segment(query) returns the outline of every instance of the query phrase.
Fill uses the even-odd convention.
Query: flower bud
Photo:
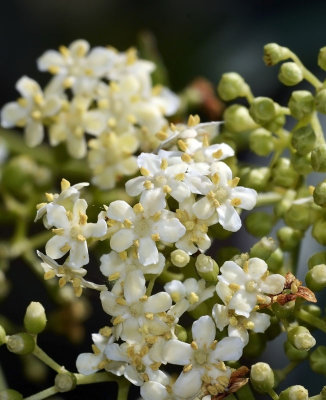
[[[275,215],[278,217],[283,217],[288,210],[291,206],[296,196],[296,191],[289,189],[291,190],[287,190],[285,194],[284,194],[282,199],[279,203],[278,202],[274,208]]]
[[[251,116],[254,120],[256,122],[259,124],[263,124],[268,122],[272,120],[276,115],[276,106],[273,100],[267,97],[258,97],[253,100],[249,112]]]
[[[245,96],[248,90],[248,86],[244,80],[239,74],[234,72],[224,73],[222,76],[217,88],[218,93],[222,100],[226,101],[230,101],[236,98]]]
[[[247,345],[245,347],[243,353],[244,357],[249,358],[255,358],[260,356],[265,349],[267,340],[264,334],[251,331],[249,333],[249,341]]]
[[[185,328],[178,324],[177,324],[175,328],[175,333],[178,339],[179,340],[185,342],[187,341],[187,332]]]
[[[223,117],[225,124],[226,129],[228,129],[233,132],[241,132],[253,129],[257,126],[249,114],[249,110],[245,107],[237,104],[235,104],[228,107],[225,111]]]
[[[303,326],[298,326],[291,328],[288,332],[288,339],[291,344],[296,348],[299,350],[303,350],[307,351],[311,349],[316,343],[316,341],[307,328]]]
[[[315,101],[313,96],[311,92],[304,90],[300,90],[292,92],[288,105],[292,116],[297,119],[300,120],[310,115],[314,110]]]
[[[314,170],[314,171],[319,172],[326,172],[326,146],[325,144],[321,144],[312,151],[311,156],[311,163]]]
[[[291,317],[292,317],[295,304],[295,301],[291,301],[289,302],[288,302],[283,305],[281,305],[278,303],[277,302],[272,304],[272,309],[277,318],[282,319],[287,319]]]
[[[297,129],[295,129],[292,133],[292,138],[291,140],[292,146],[296,149],[299,154],[304,155],[310,152],[315,148],[316,142],[316,137],[315,133],[310,124]]]
[[[307,389],[300,385],[294,385],[281,392],[279,396],[279,400],[307,400],[309,399],[309,395]]]
[[[269,271],[273,272],[274,273],[278,273],[282,267],[283,265],[284,259],[284,255],[281,249],[279,248],[277,248],[270,256],[266,261],[267,262]]]
[[[190,261],[190,257],[185,251],[180,249],[175,249],[171,254],[171,261],[174,266],[181,268],[185,267]]]
[[[262,362],[259,362],[251,366],[250,377],[250,381],[256,391],[260,393],[267,393],[273,389],[274,383],[274,375],[273,371],[270,366],[266,363]]]
[[[76,386],[77,382],[77,380],[74,374],[69,372],[62,372],[64,373],[59,373],[55,376],[54,385],[57,391],[60,392],[65,392],[73,390]]]
[[[310,354],[309,358],[310,366],[313,371],[321,374],[326,375],[326,365],[325,361],[326,357],[326,346],[319,346]]]
[[[285,227],[280,228],[277,233],[278,241],[279,239],[281,249],[285,251],[289,251],[295,248],[299,243],[302,238],[303,235],[301,231],[293,229],[293,228],[287,226],[283,226]]]
[[[292,188],[296,186],[298,182],[299,177],[298,173],[294,169],[290,162],[290,160],[282,157],[277,162],[274,167],[272,172],[273,176],[273,180],[275,185],[282,186],[288,188]]]
[[[6,344],[9,351],[15,353],[15,354],[24,355],[32,353],[35,347],[35,341],[33,337],[29,334],[27,333],[19,333],[8,337]]]
[[[318,205],[322,207],[326,207],[326,180],[324,181],[319,183],[315,188],[313,194],[314,202]]]
[[[303,80],[303,73],[301,68],[294,62],[286,62],[281,65],[278,77],[279,79],[284,85],[289,86],[293,86],[299,83]]]
[[[304,203],[300,204],[294,203],[288,210],[286,214],[284,216],[284,220],[287,225],[294,229],[303,230],[305,230],[310,226],[311,222],[310,207],[308,203]]]
[[[217,282],[217,277],[219,273],[219,269],[218,265],[215,260],[212,259],[212,257],[202,254],[200,254],[197,258],[195,263],[196,269],[200,277],[206,280],[206,281]]]
[[[257,211],[259,212],[254,212],[248,215],[245,220],[246,227],[248,232],[254,236],[259,237],[266,236],[271,230],[273,226],[274,219],[273,215],[272,215],[268,213],[264,212]]]
[[[0,326],[0,346],[6,343],[6,334],[5,330],[1,324]]]
[[[318,62],[317,62],[319,67],[325,71],[326,69],[326,47],[322,47],[319,51],[318,58]]]
[[[250,250],[250,258],[256,257],[265,260],[267,260],[275,250],[276,248],[276,244],[273,238],[270,238],[264,237],[254,245]]]
[[[326,89],[323,89],[319,91],[316,96],[315,101],[316,110],[321,113],[324,114],[326,114]]]
[[[323,245],[326,245],[326,220],[320,219],[322,220],[317,220],[314,224],[312,230],[312,235],[317,242]]]
[[[258,128],[251,132],[249,139],[249,145],[251,150],[256,154],[260,156],[268,156],[274,149],[274,145],[273,138],[271,132],[263,128]]]
[[[313,171],[311,163],[311,153],[309,153],[305,155],[301,155],[297,153],[292,153],[291,158],[291,163],[294,169],[301,175],[307,175]]]
[[[23,398],[22,394],[15,390],[11,389],[7,389],[0,391],[0,400],[22,400]]]
[[[27,308],[26,311],[24,319],[24,325],[26,329],[29,333],[36,334],[42,332],[45,328],[47,320],[44,308],[41,303],[37,302],[31,302]]]
[[[318,264],[320,265],[315,265],[306,275],[305,280],[308,288],[312,290],[313,291],[319,291],[325,288],[326,286],[326,265],[324,264]]]
[[[275,65],[279,62],[289,58],[290,54],[290,52],[288,48],[279,45],[275,43],[269,43],[264,46],[264,54],[263,59],[265,63],[267,66],[271,66]]]
[[[266,167],[263,167],[259,168],[254,168],[248,171],[247,175],[243,176],[244,186],[252,188],[258,191],[263,191],[265,188],[267,184],[271,174],[270,169]]]
[[[272,132],[276,132],[277,131],[285,125],[286,119],[285,115],[284,114],[280,114],[278,115],[270,121],[266,123],[264,123],[264,127],[268,130]]]
[[[326,252],[324,251],[316,253],[309,258],[308,263],[308,268],[311,269],[316,265],[322,264],[326,264]]]
[[[286,356],[287,356],[290,361],[301,361],[307,358],[309,353],[307,351],[303,350],[299,350],[295,347],[288,341],[287,340],[284,344],[284,348]]]

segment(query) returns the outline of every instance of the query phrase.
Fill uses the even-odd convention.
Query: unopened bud
[[[264,260],[267,260],[275,250],[276,248],[276,244],[273,238],[270,238],[264,237],[254,245],[250,250],[250,258],[256,257],[260,258]]]
[[[269,214],[270,213],[263,212],[257,211],[259,212],[254,212],[248,215],[245,220],[246,227],[248,232],[254,236],[259,237],[266,236],[271,230],[273,226],[274,219],[273,215]]]
[[[311,368],[314,372],[326,375],[326,365],[325,361],[326,357],[326,346],[319,346],[310,354],[309,359]]]
[[[287,340],[284,344],[284,348],[286,356],[287,356],[290,361],[301,361],[307,358],[309,353],[307,351],[303,350],[299,350],[292,344],[288,341]]]
[[[251,116],[254,120],[256,122],[259,124],[264,124],[276,117],[276,106],[274,102],[271,98],[265,97],[258,97],[254,99],[252,103],[249,111]]]
[[[236,98],[245,96],[248,90],[248,87],[243,78],[239,74],[234,72],[233,72],[223,74],[217,88],[218,93],[222,100],[226,101],[230,101]]]
[[[311,212],[310,205],[307,203],[303,203],[299,204],[295,203],[288,209],[287,213],[284,216],[284,220],[287,225],[294,229],[305,230],[310,226],[311,222]]]
[[[185,328],[178,324],[177,324],[175,328],[175,333],[179,341],[186,342],[187,340],[187,332]]]
[[[190,256],[185,251],[180,249],[175,249],[171,254],[171,261],[174,266],[181,268],[186,266],[190,261]]]
[[[218,265],[215,260],[212,259],[212,257],[202,254],[200,254],[197,258],[195,263],[196,269],[200,277],[206,280],[207,281],[213,282],[217,282],[217,277],[219,273],[219,269]]]
[[[321,113],[324,114],[326,114],[326,89],[323,89],[319,91],[316,96],[315,101],[316,110]]]
[[[5,330],[1,324],[0,326],[0,346],[6,343],[6,334]]]
[[[277,162],[274,167],[272,172],[274,184],[288,188],[292,188],[296,186],[299,179],[299,174],[295,170],[291,164],[290,160],[286,158],[282,157]]]
[[[312,229],[312,235],[317,242],[323,245],[326,245],[326,220],[320,219],[315,222]]]
[[[326,47],[322,47],[319,51],[318,58],[318,65],[321,69],[326,70]]]
[[[282,267],[283,265],[284,259],[284,255],[281,249],[279,248],[277,248],[270,256],[266,261],[267,262],[269,271],[273,272],[274,273],[278,273]]]
[[[292,134],[292,141],[291,139],[292,146],[296,149],[299,154],[304,155],[310,152],[315,148],[316,142],[316,136],[314,131],[311,126],[312,125],[307,125],[293,131]]]
[[[271,132],[263,128],[258,128],[251,132],[249,139],[249,145],[251,150],[255,153],[260,156],[266,156],[270,154],[274,149],[274,145],[273,138]]]
[[[307,328],[303,326],[298,326],[291,328],[288,332],[288,339],[291,344],[296,348],[299,350],[303,350],[307,351],[311,349],[316,343],[316,341]]]
[[[274,375],[273,371],[270,366],[266,363],[262,362],[259,362],[251,366],[250,377],[250,381],[256,391],[260,393],[268,393],[273,388],[274,384]]]
[[[258,191],[263,191],[265,188],[269,180],[271,173],[269,168],[265,167],[260,167],[262,168],[256,168],[250,169],[246,175],[245,175],[243,180],[246,187],[249,187],[254,189]]]
[[[304,90],[300,90],[292,92],[288,105],[292,116],[297,119],[300,120],[310,115],[314,110],[315,103],[314,98],[311,92]]]
[[[288,48],[279,45],[275,43],[269,43],[264,46],[264,54],[263,59],[265,63],[267,66],[271,66],[275,65],[279,62],[285,60],[290,57],[290,52]]]
[[[292,316],[293,316],[294,306],[295,306],[295,302],[294,300],[288,302],[283,305],[280,304],[276,302],[272,304],[272,309],[277,318],[282,319],[286,319]]]
[[[0,391],[0,400],[22,400],[23,398],[22,394],[15,390],[11,389],[7,389]]]
[[[320,182],[315,188],[313,194],[314,202],[318,205],[322,207],[326,207],[326,181],[322,181],[324,182]]]
[[[319,172],[326,172],[326,146],[325,144],[321,144],[312,151],[311,156],[311,163],[314,170],[314,171]]]
[[[314,266],[311,270],[310,269],[306,275],[305,280],[308,288],[312,290],[313,291],[319,291],[325,288],[326,286],[326,265],[324,264]]]
[[[294,249],[299,243],[302,238],[303,235],[301,231],[292,228],[287,226],[284,226],[278,230],[277,235],[282,250],[287,251]]]
[[[253,129],[257,126],[249,114],[249,110],[245,107],[240,105],[235,104],[228,107],[225,111],[223,116],[225,123],[226,128],[233,132],[241,132]]]
[[[37,334],[43,331],[45,328],[47,320],[44,308],[41,303],[37,302],[31,302],[27,308],[26,311],[24,319],[24,325],[26,329],[29,333]]]
[[[296,196],[296,191],[291,189],[287,190],[280,202],[275,206],[274,211],[277,217],[283,217],[288,210],[291,206]]]
[[[58,392],[65,392],[73,390],[76,386],[77,382],[77,380],[74,374],[69,372],[66,372],[62,373],[58,373],[55,377],[54,385]]]
[[[15,354],[24,355],[32,353],[35,347],[35,341],[33,337],[29,334],[27,333],[19,333],[8,337],[6,344],[9,351],[15,353]]]
[[[301,175],[307,175],[313,171],[311,163],[311,153],[309,153],[305,155],[301,155],[297,153],[292,153],[291,158],[291,163],[294,169]]]
[[[289,86],[293,86],[299,83],[303,80],[303,73],[301,68],[294,62],[286,62],[281,65],[278,77],[279,79],[284,85]]]
[[[309,395],[307,389],[300,385],[294,385],[281,392],[279,396],[279,400],[307,400],[309,399]]]
[[[324,251],[313,254],[309,259],[308,262],[308,268],[311,269],[316,265],[322,264],[326,264],[326,252]]]
[[[275,132],[282,128],[285,124],[286,120],[286,118],[284,114],[278,114],[276,117],[266,123],[264,123],[264,127],[268,130],[272,132]]]

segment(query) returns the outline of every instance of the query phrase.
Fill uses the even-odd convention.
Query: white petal
[[[38,83],[34,80],[26,76],[22,76],[17,82],[16,85],[16,89],[20,92],[23,97],[30,98],[36,94],[41,93],[41,89]]]
[[[153,264],[158,262],[159,261],[158,252],[156,245],[156,243],[149,237],[139,238],[139,240],[138,257],[141,264],[145,266]]]
[[[97,136],[98,135],[104,130],[106,126],[106,122],[107,118],[102,112],[98,111],[88,111],[88,112],[84,114],[83,119],[85,130],[85,131],[89,133]]]
[[[144,305],[144,311],[147,312],[156,313],[163,312],[167,310],[171,307],[172,303],[171,297],[170,297],[168,293],[162,292],[160,292],[149,297],[147,301]]]
[[[38,69],[41,71],[46,71],[52,66],[64,66],[63,57],[59,52],[52,50],[47,50],[42,56],[38,58],[37,63]]]
[[[156,189],[147,190],[143,191],[140,199],[140,203],[141,203],[144,209],[144,214],[146,217],[151,216],[165,208],[166,204],[165,198],[165,194],[161,188],[154,188]]]
[[[277,294],[283,291],[285,282],[285,278],[279,274],[270,274],[266,279],[261,282],[260,288],[264,293],[269,294]]]
[[[216,324],[217,328],[221,331],[229,324],[228,307],[225,306],[220,304],[215,304],[212,310],[212,315]]]
[[[231,337],[235,337],[240,338],[244,345],[247,345],[249,340],[249,336],[248,332],[244,327],[240,326],[235,326],[229,325],[228,330],[228,335]]]
[[[219,275],[218,277],[221,281],[229,284],[231,283],[235,283],[241,285],[245,284],[247,280],[247,278],[246,274],[240,266],[233,261],[226,261],[222,266],[220,270],[222,274],[222,276]]]
[[[215,349],[210,355],[211,362],[216,361],[214,362],[223,361],[235,361],[239,360],[242,355],[244,345],[241,339],[235,338],[226,337],[219,341]]]
[[[182,223],[176,218],[172,218],[166,219],[163,218],[157,222],[153,224],[153,231],[158,232],[161,240],[171,243],[174,243],[184,235],[186,231],[186,229]]]
[[[144,384],[141,388],[140,393],[144,400],[154,400],[152,399],[159,400],[164,400],[168,397],[168,393],[165,387],[161,384],[157,382],[151,381],[149,381],[144,383]]]
[[[149,171],[152,176],[162,170],[161,169],[160,166],[162,161],[160,157],[157,155],[149,153],[141,153],[138,157],[138,164],[139,168],[143,167]]]
[[[205,197],[202,198],[193,205],[193,211],[197,218],[202,219],[207,219],[211,217],[214,213],[215,209],[212,205],[210,201]]]
[[[135,239],[133,231],[129,229],[121,229],[121,230],[113,234],[110,241],[110,245],[112,249],[119,253],[127,249],[133,244],[133,240]]]
[[[137,196],[144,190],[144,186],[143,185],[146,180],[146,177],[142,176],[138,176],[140,177],[133,178],[126,182],[125,187],[126,191],[129,196]]]
[[[125,263],[121,258],[115,251],[111,251],[109,254],[105,254],[101,256],[100,261],[101,263],[100,268],[101,272],[104,276],[108,276],[116,272],[120,272],[123,268],[125,264]]]
[[[151,264],[145,267],[147,268],[143,270],[144,273],[149,274],[161,274],[162,270],[163,271],[165,264],[165,258],[162,253],[159,252],[158,257],[159,255],[159,259],[158,263]]]
[[[128,273],[125,279],[124,290],[124,295],[126,300],[128,304],[132,304],[138,301],[141,296],[145,295],[146,290],[145,283],[145,279],[142,272],[138,270],[136,270]]]
[[[9,128],[15,126],[18,121],[23,119],[26,118],[27,112],[26,108],[20,106],[18,103],[14,102],[9,102],[11,103],[8,103],[2,108],[1,113],[1,125],[5,128]]]
[[[239,289],[233,296],[230,302],[229,303],[229,308],[234,309],[237,315],[242,315],[248,318],[250,314],[250,313],[254,308],[257,302],[257,300],[256,293],[250,293],[244,290]]]
[[[193,349],[191,348],[190,344],[182,342],[181,341],[172,339],[165,344],[164,348],[164,352],[163,352],[165,360],[169,363],[179,365],[186,365],[190,363],[192,358],[193,353]]]
[[[25,136],[26,144],[30,147],[34,147],[38,145],[42,142],[44,134],[44,130],[42,124],[38,122],[31,121],[30,123],[29,121],[25,128]]]
[[[222,226],[224,229],[229,231],[234,232],[238,231],[241,227],[242,223],[239,215],[232,205],[227,202],[227,203],[222,204],[221,206],[216,209],[219,217],[219,222]]]
[[[140,343],[142,339],[142,335],[139,331],[139,324],[136,318],[129,318],[124,321],[122,325],[123,327],[121,335],[120,335],[122,340],[126,341],[129,343]]]
[[[89,260],[87,243],[86,240],[84,241],[75,241],[71,243],[71,247],[70,252],[68,265],[73,268],[79,268],[83,266],[84,265],[88,264]]]
[[[242,187],[237,187],[231,190],[231,198],[240,198],[241,202],[242,203],[238,206],[241,208],[248,210],[250,210],[254,208],[256,204],[257,198],[257,192],[253,189]]]
[[[124,374],[125,378],[130,381],[133,385],[140,386],[143,384],[143,381],[136,369],[130,365],[127,365]]]
[[[76,361],[76,365],[78,372],[84,375],[90,375],[98,371],[99,370],[98,366],[99,364],[104,358],[103,354],[96,355],[92,353],[83,353],[78,356]]]
[[[268,267],[265,261],[261,259],[255,257],[248,260],[248,275],[249,275],[251,279],[258,280],[264,275],[268,268]]]
[[[116,300],[117,296],[111,292],[107,291],[102,291],[100,294],[100,298],[102,305],[103,309],[106,313],[110,315],[117,316],[123,313],[126,309],[127,308],[116,303]]]
[[[204,348],[204,346],[208,347],[211,345],[215,338],[216,330],[215,325],[211,317],[206,315],[201,317],[196,321],[193,323],[192,328],[192,333],[193,339],[197,344],[199,348]]]
[[[59,228],[64,228],[65,230],[70,228],[70,223],[67,216],[66,211],[66,209],[62,206],[57,204],[51,203],[50,203],[46,206],[47,216],[47,222],[49,226],[55,226]]]
[[[270,326],[270,317],[268,314],[256,312],[252,312],[250,316],[250,322],[251,320],[254,324],[253,332],[262,333]]]
[[[109,360],[122,361],[128,362],[128,358],[125,353],[121,350],[120,346],[116,343],[112,343],[112,344],[107,345],[105,350],[105,354]]]
[[[56,235],[50,239],[46,244],[45,249],[46,254],[50,257],[54,259],[58,259],[64,256],[69,250],[63,251],[61,250],[65,245],[67,242],[67,238],[63,236]]]
[[[134,220],[135,215],[133,210],[131,206],[127,203],[126,202],[121,200],[116,200],[118,201],[111,202],[107,210],[107,214],[109,218],[122,222],[126,219]]]
[[[89,223],[84,227],[83,232],[84,236],[87,238],[99,238],[105,235],[107,231],[107,225],[104,219],[100,219],[97,223]]]
[[[173,391],[175,395],[179,396],[183,399],[193,399],[200,389],[202,385],[201,377],[204,373],[205,369],[197,369],[195,368],[186,373],[182,372],[176,381],[173,386]]]

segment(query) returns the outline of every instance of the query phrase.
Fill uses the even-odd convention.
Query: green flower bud
[[[177,249],[172,252],[171,253],[171,261],[174,266],[181,268],[185,267],[190,261],[190,257],[185,251],[180,249]]]
[[[288,332],[288,339],[291,344],[296,348],[299,350],[303,350],[307,351],[311,349],[316,343],[316,341],[307,328],[303,326],[298,326],[291,328]]]
[[[5,330],[1,324],[0,326],[0,346],[6,343],[6,334]]]
[[[326,89],[323,89],[319,91],[316,96],[315,101],[316,110],[321,113],[324,114],[326,114]]]
[[[217,277],[219,273],[219,268],[215,260],[214,260],[209,256],[203,255],[205,254],[200,254],[197,258],[195,263],[196,269],[200,277],[208,281],[217,283]]]
[[[307,155],[301,155],[297,153],[293,153],[291,156],[291,163],[294,169],[301,175],[307,175],[313,171],[311,163],[311,153],[305,154]]]
[[[254,236],[259,237],[266,236],[271,230],[273,226],[274,220],[274,216],[268,213],[264,212],[257,211],[259,212],[254,212],[248,215],[245,220],[246,227],[248,232]]]
[[[263,191],[265,188],[269,180],[271,173],[269,168],[265,167],[260,167],[262,168],[254,168],[248,171],[247,176],[246,174],[243,178],[244,186],[252,188],[258,191]]]
[[[275,250],[276,248],[276,244],[273,238],[270,238],[264,237],[254,245],[250,250],[250,256],[251,258],[256,257],[260,258],[264,260],[267,260]]]
[[[247,345],[245,347],[243,353],[244,357],[249,358],[254,358],[260,356],[265,349],[267,340],[265,336],[261,333],[258,333],[251,331],[249,333],[249,341]]]
[[[35,341],[33,337],[29,334],[27,333],[17,333],[19,334],[15,334],[8,337],[6,344],[9,351],[15,353],[15,354],[24,355],[32,353],[35,347]]]
[[[280,186],[286,187],[287,188],[291,188],[296,187],[297,184],[299,179],[299,174],[294,169],[290,162],[290,160],[286,158],[280,158],[275,165],[272,172],[274,184]]]
[[[326,252],[324,251],[316,253],[309,258],[308,263],[308,268],[311,269],[316,265],[322,264],[326,264]]]
[[[287,190],[282,199],[279,203],[277,203],[274,209],[275,215],[280,218],[284,216],[291,206],[296,196],[296,191],[289,189],[291,190]]]
[[[306,275],[305,280],[308,288],[312,290],[313,291],[319,291],[325,288],[326,286],[326,266],[325,264],[321,264],[319,265],[315,265],[311,270],[310,269]]]
[[[65,392],[73,390],[76,386],[77,382],[77,380],[74,374],[69,372],[62,372],[64,373],[59,373],[55,376],[54,385],[58,392]]]
[[[297,151],[299,154],[304,155],[312,151],[316,145],[316,137],[315,133],[310,124],[309,124],[293,131],[292,133],[292,137],[291,141],[292,145]]]
[[[303,73],[301,67],[300,67],[294,62],[286,62],[281,65],[278,77],[279,79],[284,85],[289,86],[293,86],[299,83],[303,80]]]
[[[319,346],[310,354],[309,358],[311,369],[315,372],[321,374],[326,375],[326,362],[325,364],[326,356],[326,346]]]
[[[274,375],[273,371],[270,366],[266,363],[262,362],[259,362],[251,366],[250,377],[250,381],[253,387],[257,392],[262,393],[267,393],[273,389],[275,381],[274,380]]]
[[[276,109],[276,105],[273,100],[267,97],[258,97],[253,100],[253,101],[250,107],[250,108],[249,112],[254,121],[258,123],[259,124],[263,124],[268,122],[275,118],[277,114]]]
[[[225,127],[233,132],[241,132],[253,129],[257,126],[249,114],[249,110],[246,107],[236,104],[230,106],[226,109],[224,113],[223,118],[225,122]]]
[[[175,328],[175,333],[178,339],[179,340],[185,342],[187,341],[187,332],[185,328],[178,324],[177,324]]]
[[[260,156],[266,156],[270,154],[274,149],[274,144],[272,134],[271,132],[263,128],[259,128],[251,132],[249,139],[249,145],[251,150],[255,153]]]
[[[300,231],[287,226],[283,226],[285,227],[280,228],[277,233],[278,241],[279,239],[281,249],[285,251],[289,251],[295,248],[299,243],[303,236],[302,232]]]
[[[314,223],[312,231],[312,235],[318,243],[323,244],[321,245],[326,245],[326,220],[321,220],[323,219],[319,220],[318,220]]]
[[[0,391],[0,400],[22,400],[23,398],[22,394],[15,390],[11,389],[7,389]]]
[[[281,392],[279,396],[279,400],[308,400],[309,396],[308,392],[303,386],[299,385],[294,385]]]
[[[295,347],[288,341],[287,340],[284,344],[284,347],[285,353],[290,361],[301,361],[307,358],[309,353],[307,351],[303,350],[299,350]]]
[[[319,51],[318,58],[318,65],[321,69],[326,70],[326,47],[322,47]]]
[[[314,110],[315,101],[313,96],[311,92],[304,90],[300,90],[292,92],[288,105],[292,116],[297,119],[300,120],[310,115]]]
[[[319,183],[315,188],[313,194],[314,202],[318,205],[322,207],[326,207],[326,180],[324,181]]]
[[[325,144],[321,144],[312,151],[311,156],[311,163],[314,171],[319,172],[326,172],[326,146]]]
[[[289,208],[287,212],[284,216],[284,220],[286,224],[290,226],[291,228],[301,230],[305,230],[310,226],[311,222],[310,207],[308,203],[297,204],[295,203]]]
[[[278,273],[282,267],[283,265],[284,259],[284,255],[281,249],[279,248],[277,248],[270,256],[266,261],[269,270],[274,273]]]
[[[279,62],[285,60],[290,57],[290,52],[288,48],[279,45],[275,43],[269,43],[264,46],[264,54],[263,59],[265,63],[267,66],[271,66],[275,65]]]
[[[37,334],[41,332],[45,329],[47,321],[47,320],[44,308],[41,303],[37,302],[31,302],[27,308],[26,311],[24,319],[24,325],[26,329],[29,333]]]
[[[278,115],[270,121],[266,123],[264,123],[264,127],[268,130],[272,132],[276,132],[277,131],[285,125],[286,119],[285,115],[284,114],[280,114]]]
[[[272,309],[275,315],[278,319],[288,319],[292,317],[294,315],[293,314],[295,303],[294,299],[293,301],[288,302],[283,305],[281,305],[278,303],[273,303],[272,305]]]
[[[218,93],[222,100],[226,101],[230,101],[238,97],[243,97],[247,94],[248,90],[248,86],[244,80],[239,74],[234,72],[224,73],[222,76],[217,88]]]

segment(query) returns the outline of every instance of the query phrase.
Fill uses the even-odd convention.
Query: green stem
[[[86,375],[75,373],[74,376],[76,377],[77,381],[77,385],[91,384],[95,383],[108,382],[112,381],[116,382],[119,378],[110,374],[107,372],[98,372],[100,373],[95,373],[90,375]]]
[[[320,330],[326,333],[326,321],[318,317],[317,317],[302,309],[301,309],[297,311],[296,317],[302,321],[307,323]]]
[[[283,197],[281,194],[273,192],[268,192],[266,193],[259,193],[257,198],[256,207],[259,207],[268,205],[276,203],[280,201]]]
[[[66,371],[65,367],[63,366],[61,366],[50,357],[36,344],[33,353],[34,357],[35,356],[39,359],[45,364],[51,368],[58,373],[61,373]]]
[[[128,399],[128,395],[130,386],[130,382],[125,379],[118,382],[119,387],[118,390],[118,395],[117,400],[126,400]]]
[[[321,145],[325,144],[325,139],[324,135],[323,130],[316,112],[315,111],[312,115],[311,120],[311,125],[317,137],[317,142]]]
[[[309,82],[316,88],[318,89],[319,88],[322,86],[322,82],[306,68],[297,56],[291,51],[289,51],[290,56],[292,59],[297,65],[301,67],[303,74],[304,78]]]
[[[11,258],[15,258],[18,257],[27,251],[43,246],[51,237],[53,235],[51,231],[46,231],[35,235],[32,237],[28,239],[23,239],[18,242],[13,244],[11,247],[10,254]]]
[[[24,400],[41,400],[49,397],[59,392],[58,391],[55,387],[56,386],[52,386],[42,391],[28,397],[24,398]]]
[[[3,370],[0,364],[0,391],[5,389],[8,388],[8,387],[5,376],[4,375]]]
[[[282,369],[274,371],[275,376],[277,379],[277,385],[284,380],[291,371],[296,368],[300,361],[291,361],[289,364]]]
[[[255,398],[250,386],[248,382],[247,384],[239,389],[236,393],[236,397],[240,400],[255,400]]]
[[[157,275],[153,276],[149,281],[148,286],[146,291],[146,295],[149,296],[151,295],[153,289],[157,276]]]
[[[272,389],[268,392],[268,393],[270,397],[274,400],[278,400],[279,398],[279,397],[276,392]]]

